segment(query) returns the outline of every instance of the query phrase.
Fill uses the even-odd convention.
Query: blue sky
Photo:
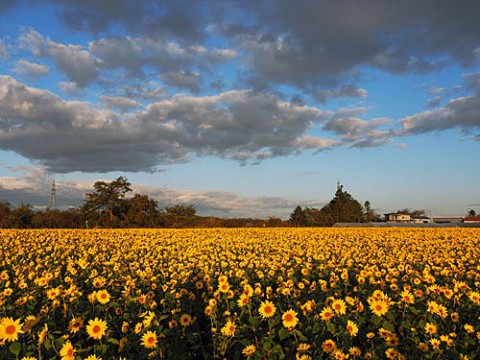
[[[480,212],[480,5],[477,1],[307,1],[167,1],[7,0],[0,3],[0,200],[17,204],[25,201],[40,208],[48,203],[50,183],[54,178],[57,184],[57,207],[78,206],[96,180],[110,181],[123,174],[134,186],[134,191],[151,196],[163,207],[178,203],[195,205],[199,214],[229,217],[244,216],[287,218],[296,205],[321,207],[333,197],[338,179],[359,202],[369,201],[379,214],[405,208],[430,210],[435,215],[465,215],[470,208]]]

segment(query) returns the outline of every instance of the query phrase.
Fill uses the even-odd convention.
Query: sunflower
[[[272,317],[275,313],[276,312],[276,308],[274,304],[271,302],[267,300],[266,301],[261,303],[259,310],[260,315],[264,318],[268,318]]]
[[[429,341],[433,348],[434,349],[439,349],[441,343],[439,339],[434,338]]]
[[[48,326],[46,322],[44,325],[44,327],[40,332],[38,338],[38,346],[42,345],[47,335],[48,330]]]
[[[86,330],[89,336],[90,337],[96,340],[100,340],[105,334],[108,327],[106,321],[97,318],[89,320]]]
[[[110,295],[107,290],[106,290],[103,289],[96,292],[96,298],[99,303],[104,304],[108,303],[110,300]]]
[[[61,360],[74,360],[75,356],[75,350],[69,340],[68,342],[64,343],[60,351]]]
[[[228,293],[230,289],[230,286],[228,282],[222,282],[220,283],[219,284],[219,288],[220,292],[224,293]]]
[[[72,318],[74,319],[70,320],[68,327],[71,333],[75,333],[79,331],[83,326],[83,319],[79,318]]]
[[[57,298],[55,297],[58,297],[60,293],[60,289],[56,288],[53,288],[46,291],[46,292],[48,299],[53,300]]]
[[[331,304],[331,308],[335,311],[335,313],[343,315],[346,314],[346,304],[344,300],[340,299],[334,299]]]
[[[240,307],[244,307],[250,300],[249,296],[247,294],[243,293],[242,293],[237,301],[237,305]]]
[[[322,346],[322,349],[327,353],[331,353],[336,350],[336,344],[332,339],[328,339],[324,341],[321,346]]]
[[[192,319],[190,315],[188,314],[182,314],[180,317],[180,322],[181,326],[186,327],[188,326],[192,323]]]
[[[346,328],[350,335],[352,336],[356,336],[359,330],[357,324],[354,322],[350,320],[348,320],[347,323]]]
[[[320,314],[320,318],[325,321],[327,321],[333,318],[334,317],[334,313],[331,307],[327,306],[325,307],[324,307]]]
[[[297,312],[291,309],[288,309],[282,316],[282,323],[285,328],[289,329],[293,329],[298,323]]]
[[[242,354],[248,357],[249,356],[254,354],[256,350],[256,349],[255,345],[248,345],[242,350]]]
[[[375,315],[380,316],[384,315],[388,312],[389,308],[387,303],[386,303],[382,300],[374,299],[369,305],[371,310]]]
[[[234,323],[232,321],[228,320],[224,327],[221,329],[221,333],[226,336],[230,336],[233,337],[235,333],[236,327]]]
[[[476,305],[480,305],[480,293],[474,291],[470,293],[469,297]]]
[[[437,327],[436,325],[431,323],[427,323],[425,326],[425,330],[427,333],[431,335],[436,333],[437,331]]]
[[[19,334],[23,334],[22,325],[20,322],[20,319],[14,320],[11,318],[5,318],[1,320],[0,325],[0,340],[7,340],[13,342],[17,340]]]
[[[297,347],[297,349],[295,349],[299,352],[302,351],[306,351],[310,349],[311,345],[310,345],[306,343],[300,343]]]
[[[92,354],[94,355],[90,355],[84,360],[102,360],[102,358],[97,356],[98,355]]]
[[[400,295],[403,301],[408,304],[414,304],[414,297],[412,293],[407,290],[404,290]]]
[[[142,346],[143,346],[148,349],[155,348],[157,344],[157,335],[155,332],[151,331],[148,331],[142,336],[141,341]]]
[[[355,346],[354,347],[350,347],[348,351],[350,355],[357,356],[361,356],[361,352],[360,348],[359,348]]]

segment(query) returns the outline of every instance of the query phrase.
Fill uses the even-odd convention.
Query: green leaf
[[[270,328],[274,328],[278,323],[278,320],[274,318],[268,320],[268,324]]]
[[[51,342],[50,338],[47,337],[44,341],[43,346],[44,344],[45,349],[49,350],[51,347]]]
[[[337,330],[335,324],[329,321],[327,323],[327,328],[328,330],[332,335],[335,334],[336,330]]]
[[[386,317],[389,321],[394,322],[395,320],[395,316],[392,312],[388,312],[386,315]]]
[[[372,322],[376,325],[378,326],[382,320],[382,318],[376,315],[375,314],[372,318]]]
[[[118,346],[119,345],[119,341],[117,339],[111,338],[107,340],[109,341],[108,342]]]
[[[274,355],[275,353],[275,358],[278,359],[283,359],[285,357],[282,346],[279,344],[277,344],[273,347],[272,352]]]
[[[13,343],[9,346],[9,351],[16,356],[18,356],[21,350],[21,344],[17,342]]]
[[[105,344],[101,344],[103,345],[100,345],[96,347],[95,346],[95,350],[99,351],[102,355],[106,355],[105,354],[107,351],[107,345]]]
[[[265,341],[262,341],[262,346],[265,351],[269,351],[271,348],[271,342],[267,340],[263,340]]]
[[[278,335],[281,341],[282,340],[283,340],[290,335],[290,333],[288,329],[284,328],[283,328],[279,330]]]
[[[407,319],[408,320],[404,320],[401,325],[402,325],[402,327],[408,330],[411,328],[411,324],[409,320]]]
[[[65,340],[62,338],[58,338],[54,340],[54,343],[57,348],[61,348],[65,343]]]
[[[254,316],[249,318],[249,323],[254,326],[256,327],[260,322],[259,318]]]
[[[395,328],[393,324],[387,321],[384,321],[383,324],[383,328],[391,332],[395,332]]]
[[[299,340],[303,342],[307,342],[308,340],[306,336],[301,332],[299,330],[295,330],[295,333],[298,339]]]

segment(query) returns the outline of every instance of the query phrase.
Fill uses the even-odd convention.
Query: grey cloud
[[[158,84],[154,82],[147,82],[149,83],[137,84],[132,84],[121,86],[119,90],[121,94],[125,97],[141,101],[155,101],[165,97],[167,94],[164,88]]]
[[[473,91],[480,91],[480,72],[476,72],[478,73],[473,73],[465,75],[464,76],[464,82],[467,89]]]
[[[358,117],[366,112],[366,108],[346,108],[339,111],[333,116],[323,125],[322,129],[328,131],[332,131],[346,141],[356,141],[362,138],[368,137],[368,138],[379,138],[388,135],[388,132],[379,128],[390,122],[390,120],[386,118],[376,118],[369,120],[364,120]],[[369,139],[367,142],[363,141],[357,144],[365,144],[372,143],[372,139]]]
[[[368,93],[367,90],[359,88],[354,84],[347,85],[343,85],[336,89],[332,90],[320,90],[314,91],[313,95],[318,102],[325,103],[328,99],[335,98],[361,98],[363,99],[368,97]]]
[[[290,198],[277,196],[261,197],[249,197],[236,193],[228,191],[201,190],[177,190],[165,188],[159,188],[148,186],[136,186],[133,190],[145,194],[147,194],[158,201],[161,207],[166,207],[174,204],[195,205],[200,215],[206,215],[222,217],[261,217],[266,218],[270,216],[280,217],[286,219],[291,212],[297,205],[306,206],[317,206],[322,207],[324,203],[316,201],[300,201]]]
[[[85,90],[81,88],[74,82],[61,82],[57,84],[59,85],[58,86],[62,92],[70,96],[75,97],[79,97],[84,91]]]
[[[399,121],[403,129],[400,132],[401,135],[423,133],[433,131],[440,131],[449,129],[458,128],[467,133],[474,131],[480,127],[480,94],[459,98],[451,100],[443,107],[428,111],[424,111],[404,118]]]
[[[359,66],[374,66],[393,73],[418,72],[422,73],[437,69],[452,61],[464,66],[471,66],[478,60],[475,53],[480,35],[480,29],[477,25],[480,3],[471,0],[456,4],[446,0],[439,1],[431,0],[418,2],[413,0],[380,4],[376,1],[349,2],[337,1],[312,1],[303,2],[301,7],[295,1],[245,3],[240,7],[246,19],[255,19],[254,25],[246,28],[234,23],[216,27],[220,32],[250,52],[253,69],[252,77],[258,82],[288,83],[298,86],[315,88],[319,84],[330,81],[335,83],[355,74]]]
[[[0,199],[6,200],[12,204],[17,205],[21,203],[27,203],[39,208],[45,208],[48,204],[51,187],[52,175],[47,172],[44,168],[38,167],[12,167],[8,169],[16,175],[0,177]],[[83,200],[83,194],[93,185],[88,182],[83,181],[71,182],[57,182],[56,187],[56,203],[58,208],[66,208],[70,206],[77,206],[81,204]]]
[[[49,75],[50,71],[49,67],[41,64],[33,63],[23,59],[17,61],[14,71],[15,72],[23,75],[30,79],[35,79],[39,77]]]
[[[233,159],[241,162],[258,161],[269,157],[293,155],[304,149],[317,150],[336,145],[336,141],[305,135],[314,124],[327,120],[331,112],[284,102],[270,94],[259,94],[247,91],[232,91],[208,97],[179,96],[154,102],[142,110],[121,115],[108,110],[96,109],[92,104],[73,101],[65,101],[49,92],[28,87],[7,76],[0,76],[0,146],[2,150],[14,151],[29,159],[38,161],[50,171],[59,173],[76,171],[105,172],[117,170],[128,171],[152,171],[160,164],[186,161],[191,154],[197,156],[210,155]]]
[[[29,28],[24,30],[18,41],[20,49],[28,50],[37,57],[44,56],[50,57],[55,63],[58,68],[66,74],[69,79],[74,82],[80,88],[84,88],[97,79],[100,70],[101,62],[81,46],[68,44],[68,45],[63,44],[46,39],[39,33],[33,29]]]
[[[432,98],[427,101],[427,105],[430,107],[435,107],[439,105],[443,99],[443,96],[437,96],[433,98]]]
[[[164,40],[161,38],[156,39],[147,37],[128,38],[105,38],[94,41],[89,44],[89,51],[104,62],[104,67],[115,68],[123,68],[135,74],[142,74],[142,67],[149,65],[163,71],[181,70],[187,68],[197,67],[208,70],[216,64],[230,60],[234,58],[236,54],[233,50],[215,48],[211,50],[199,45],[195,45],[183,46],[177,42]]]
[[[193,93],[197,93],[201,90],[202,77],[199,73],[192,71],[181,71],[177,72],[170,72],[164,73],[160,75],[161,78],[167,85],[182,89],[186,89]]]
[[[179,38],[184,41],[200,41],[204,39],[207,16],[212,16],[214,8],[206,9],[204,5],[209,3],[183,0],[167,1],[134,1],[130,0],[100,1],[68,0],[61,0],[55,2],[65,4],[64,12],[58,12],[65,25],[73,29],[82,31],[99,32],[106,31],[110,25],[120,26],[135,34],[142,34],[146,33]]]
[[[74,81],[79,87],[84,88],[92,82],[96,80],[98,76],[100,64],[98,59],[94,58],[88,51],[83,50],[81,46],[60,44],[49,40],[46,44],[46,49],[47,53],[55,62],[59,69],[60,69],[66,73],[70,80]]]
[[[379,139],[381,140],[375,139],[367,139],[359,141],[356,142],[351,145],[352,148],[365,148],[378,147],[383,146],[392,142],[392,140],[387,138],[385,139]]]
[[[103,103],[109,108],[117,109],[122,113],[124,113],[136,108],[138,108],[142,105],[139,102],[129,98],[124,97],[102,96],[100,97]]]
[[[65,7],[59,13],[66,25],[81,31],[93,31],[108,36],[111,27],[123,30],[132,36],[127,38],[100,37],[89,45],[89,55],[66,44],[60,51],[58,44],[50,50],[60,68],[82,88],[97,77],[99,64],[93,60],[102,60],[102,69],[124,69],[138,76],[142,75],[144,66],[152,66],[159,72],[197,71],[214,73],[217,64],[234,59],[240,63],[239,78],[259,90],[266,90],[273,84],[291,85],[317,96],[322,101],[331,97],[365,97],[366,93],[351,85],[338,88],[340,84],[361,79],[363,67],[374,67],[397,74],[433,71],[453,62],[465,67],[478,63],[480,27],[476,26],[480,9],[480,2],[473,0],[466,0],[460,5],[447,0],[406,1],[382,3],[372,0],[357,2],[306,0],[300,7],[296,1],[275,1],[247,2],[234,0],[226,3],[203,1],[135,1],[131,0],[105,1],[61,0],[55,2]],[[37,55],[42,51],[42,38],[31,31],[23,35],[23,44]],[[219,40],[236,49],[209,49],[205,40],[212,34]],[[79,76],[80,69],[85,70],[86,79],[82,82]],[[338,90],[323,90],[327,87],[337,87]],[[66,63],[65,58],[72,59],[72,64]]]

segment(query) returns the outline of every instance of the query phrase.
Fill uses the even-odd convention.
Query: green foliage
[[[369,207],[368,210],[370,217],[367,217],[364,209],[360,203],[347,192],[343,190],[343,186],[339,185],[333,199],[321,209],[311,208],[307,208],[303,209],[299,206],[297,206],[290,216],[290,222],[298,226],[330,226],[339,222],[347,222],[354,223],[370,221],[374,218],[374,214]],[[368,208],[370,205],[368,201]]]

